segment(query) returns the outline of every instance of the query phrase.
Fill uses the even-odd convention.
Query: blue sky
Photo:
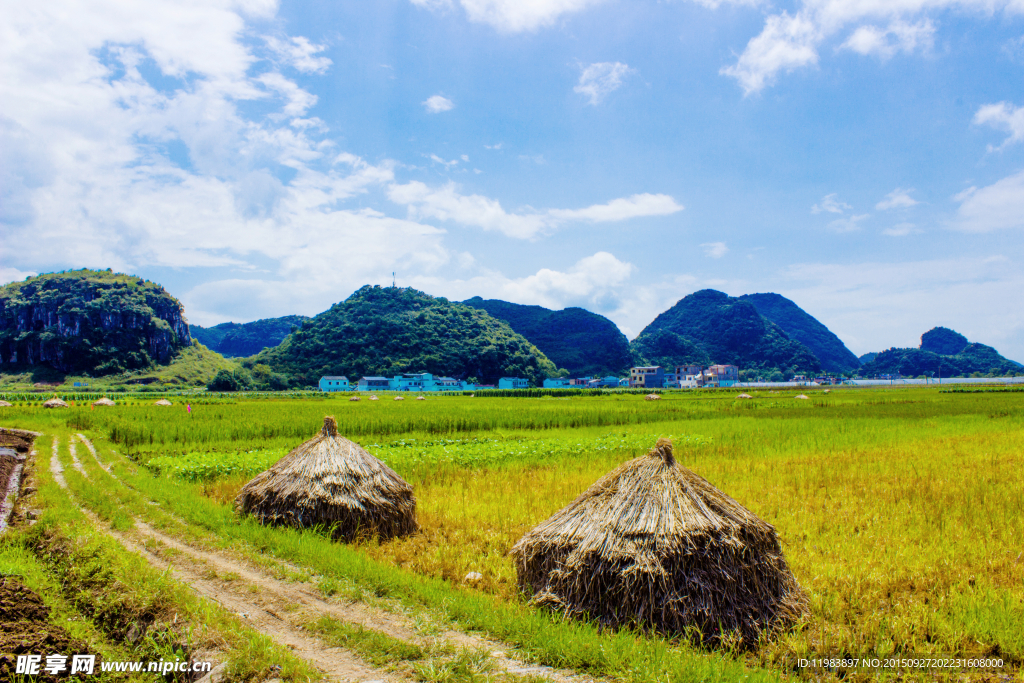
[[[189,320],[202,324],[322,311],[363,284],[392,281],[458,300],[477,295],[557,308],[576,305],[610,316],[630,338],[682,296],[707,286],[738,294],[771,291],[787,295],[834,330],[855,353],[916,344],[922,331],[943,324],[1024,361],[1024,318],[1018,293],[1024,285],[1024,0],[803,0],[791,1],[396,0],[371,3],[216,0],[200,3],[54,0],[43,7],[11,3],[0,26],[0,282],[67,267],[111,267],[158,280],[185,303]]]

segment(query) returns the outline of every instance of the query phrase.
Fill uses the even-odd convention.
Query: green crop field
[[[539,662],[635,681],[748,680],[896,680],[896,673],[861,668],[836,674],[796,666],[799,658],[923,656],[1001,659],[1005,667],[996,673],[902,671],[901,680],[1023,680],[1024,651],[1024,392],[1004,390],[965,392],[923,388],[841,388],[798,401],[792,392],[757,392],[751,400],[737,400],[734,392],[667,392],[658,402],[627,394],[501,398],[457,396],[350,402],[347,396],[202,398],[172,397],[173,407],[151,406],[154,395],[111,408],[91,409],[83,402],[68,410],[48,411],[15,397],[0,415],[0,425],[60,434],[80,432],[90,437],[117,474],[84,494],[99,515],[107,496],[112,520],[124,509],[162,524],[186,524],[186,531],[306,567],[330,585],[428,608],[451,622],[512,644]],[[811,600],[812,613],[803,623],[750,649],[703,649],[694,644],[649,634],[605,631],[529,608],[518,593],[509,549],[525,532],[565,505],[613,467],[645,452],[663,435],[673,439],[677,459],[777,528],[788,563]],[[336,416],[340,431],[383,460],[414,486],[421,532],[405,539],[339,544],[315,533],[263,528],[233,514],[233,496],[247,480],[317,432],[325,414]],[[462,580],[471,571],[484,576],[471,587]]]

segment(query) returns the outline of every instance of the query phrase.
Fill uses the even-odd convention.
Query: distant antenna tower
[[[393,288],[396,288],[395,273],[394,271],[393,274]]]

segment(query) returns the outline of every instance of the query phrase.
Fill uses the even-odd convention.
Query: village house
[[[387,377],[377,376],[364,376],[357,381],[357,391],[385,391],[389,390],[390,382]]]
[[[498,389],[525,389],[529,388],[529,381],[522,378],[503,377],[499,379],[498,385]]]
[[[665,376],[664,369],[659,366],[644,366],[631,368],[630,373],[630,386],[641,388],[663,388],[665,383]]]
[[[357,391],[377,391],[422,392],[436,392],[474,390],[476,386],[466,382],[449,377],[436,377],[429,373],[404,373],[391,378],[376,376],[369,376],[361,378],[357,384]]]
[[[739,370],[737,366],[733,365],[712,365],[704,371],[704,386],[727,387],[734,386],[739,380]]]
[[[345,376],[322,376],[319,380],[319,389],[324,392],[343,391],[350,391],[349,379]]]

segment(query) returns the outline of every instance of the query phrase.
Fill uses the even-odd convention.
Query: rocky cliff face
[[[135,277],[103,271],[83,270],[43,275],[0,287],[0,369],[8,371],[46,364],[60,371],[100,375],[147,367],[155,363],[168,363],[178,349],[192,344],[182,305],[159,285]]]

